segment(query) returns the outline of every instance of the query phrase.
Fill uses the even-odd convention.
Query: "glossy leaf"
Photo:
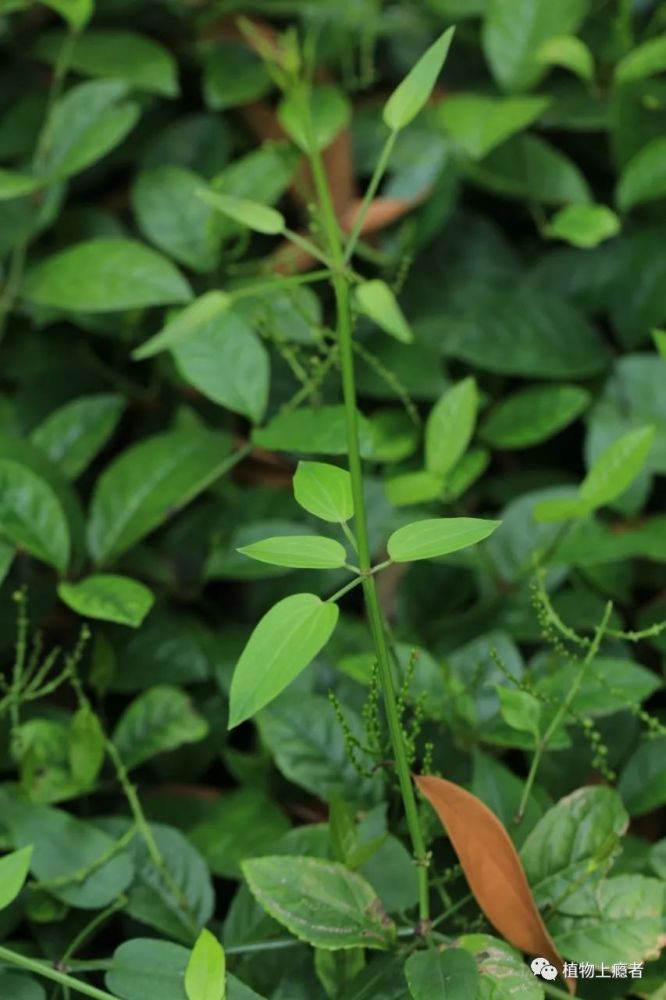
[[[268,352],[248,323],[241,315],[231,310],[220,313],[206,324],[201,326],[173,348],[176,365],[183,378],[215,403],[246,416],[255,424],[260,422],[267,406],[270,374],[270,362]]]
[[[550,104],[550,98],[537,96],[495,98],[469,94],[461,94],[448,97],[438,110],[438,122],[446,133],[452,137],[465,153],[475,160],[481,160],[494,149],[516,133],[522,131],[539,118]]]
[[[142,360],[151,357],[164,350],[175,348],[231,307],[232,298],[223,292],[214,290],[205,293],[188,305],[173,318],[168,320],[164,327],[156,334],[133,351],[132,356],[135,360]]]
[[[617,190],[617,203],[622,211],[627,211],[637,205],[666,198],[666,138],[657,138],[642,149],[630,160],[620,178]]]
[[[173,750],[185,744],[200,741],[206,737],[209,727],[205,720],[194,708],[190,699],[179,689],[167,686],[155,686],[136,698],[121,715],[113,734],[113,741],[127,768],[133,768],[158,754]]]
[[[620,232],[621,224],[619,219],[613,211],[604,205],[581,204],[572,204],[561,209],[551,220],[547,227],[547,235],[553,238],[560,239],[574,246],[586,249],[590,249],[615,236]]]
[[[387,549],[392,561],[401,562],[440,557],[476,544],[488,537],[499,527],[500,522],[473,518],[438,518],[423,520],[406,525],[393,533],[388,540]]]
[[[337,604],[325,603],[313,594],[295,594],[281,600],[264,615],[253,631],[236,666],[231,687],[229,728],[233,728],[251,717],[268,704],[302,672],[327,643],[337,623],[339,612]]]
[[[74,245],[51,256],[28,272],[22,290],[24,299],[39,305],[76,312],[105,312],[131,309],[154,305],[182,304],[191,298],[190,287],[178,270],[167,260],[155,251],[134,240],[98,238]]]
[[[217,211],[239,223],[243,226],[262,234],[275,235],[282,233],[285,227],[285,220],[281,213],[272,208],[253,201],[228,195],[207,189],[202,188],[197,192],[197,196]]]
[[[92,499],[88,532],[89,548],[97,565],[107,562],[129,548],[163,522],[173,510],[185,505],[223,474],[229,464],[230,440],[224,435],[201,429],[184,431],[172,431],[146,439],[123,452],[102,474],[96,484]]]
[[[495,447],[506,449],[516,449],[528,447],[549,439],[570,424],[590,405],[590,395],[586,390],[574,385],[554,385],[550,386],[528,388],[506,397],[490,411],[480,427],[480,434],[483,439]]]
[[[62,472],[67,479],[75,479],[83,472],[114,432],[125,406],[125,401],[122,396],[111,394],[99,394],[76,399],[53,411],[31,434],[31,439]]]
[[[588,473],[580,487],[580,499],[592,509],[609,503],[625,491],[643,468],[655,437],[655,427],[643,427],[622,436],[615,441],[601,454]]]
[[[384,281],[376,280],[366,281],[358,285],[355,292],[356,305],[362,313],[368,317],[384,331],[403,343],[411,343],[413,339],[413,334],[405,317],[392,291]]]
[[[0,169],[0,202],[6,201],[25,196],[34,192],[42,185],[41,179],[9,170],[4,169]]]
[[[141,624],[153,605],[154,597],[148,588],[134,580],[119,575],[102,574],[88,577],[75,584],[63,582],[58,586],[58,594],[62,601],[79,615],[97,620],[109,621],[137,628]]]
[[[17,461],[1,458],[0,463],[0,531],[5,537],[37,558],[54,567],[59,573],[64,574],[70,557],[70,536],[67,521],[60,500],[48,482]]]
[[[538,61],[548,66],[558,66],[568,69],[585,82],[591,82],[594,78],[594,59],[588,46],[580,39],[572,35],[563,35],[550,38],[542,44],[536,55]]]
[[[312,88],[307,94],[296,92],[287,96],[278,106],[278,118],[282,127],[290,138],[302,151],[307,152],[310,144],[303,104],[308,102],[314,145],[319,150],[325,149],[347,125],[351,114],[351,106],[346,96],[334,86]]]
[[[442,951],[432,948],[427,950],[415,952],[405,962],[405,974],[413,1000],[431,1000],[435,997],[445,1000],[469,1000],[477,995],[479,976],[476,961],[469,952],[459,948],[447,948]]]
[[[666,69],[666,38],[662,35],[651,39],[635,47],[616,65],[615,78],[618,83],[626,83],[652,76]]]
[[[407,126],[419,113],[430,99],[447,56],[453,38],[454,28],[449,28],[440,37],[420,58],[389,98],[383,109],[383,120],[391,131],[396,132]]]
[[[28,846],[0,858],[0,911],[11,904],[21,891],[29,872],[32,854],[32,847]]]
[[[478,904],[489,921],[508,942],[531,955],[542,955],[561,970],[562,961],[539,913],[518,855],[504,827],[488,807],[464,788],[440,778],[422,776],[415,779],[419,789],[436,811],[448,834]]]
[[[226,967],[224,950],[215,936],[208,931],[204,929],[198,938],[192,951],[185,974],[185,990],[187,994],[188,1000],[225,1000],[226,994],[226,983],[225,979]]]
[[[105,29],[101,30],[88,30],[77,38],[69,58],[69,65],[75,70],[85,75],[123,81],[133,89],[170,97],[176,96],[179,91],[176,62],[168,49],[160,45],[154,39],[129,31]],[[51,31],[39,37],[34,48],[35,54],[54,64],[66,38],[63,31]]]
[[[337,540],[317,536],[303,535],[268,538],[237,550],[243,554],[253,559],[275,565],[296,568],[331,569],[343,567],[348,559],[344,548]]]
[[[255,859],[244,863],[243,872],[252,893],[264,909],[295,936],[316,947],[331,950],[359,947],[385,949],[392,943],[395,933],[394,924],[386,915],[371,886],[363,879],[340,864],[307,857],[274,856]]]
[[[333,523],[344,523],[353,517],[354,510],[351,477],[347,470],[325,463],[301,461],[298,464],[293,481],[294,496],[300,506],[310,513],[323,520]]]
[[[445,477],[457,463],[466,450],[473,434],[478,406],[478,394],[475,379],[469,376],[447,391],[434,406],[427,419],[425,434],[425,460],[427,471],[441,477]]]

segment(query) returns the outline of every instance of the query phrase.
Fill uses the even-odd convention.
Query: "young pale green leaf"
[[[113,394],[98,394],[73,400],[51,412],[47,418],[33,430],[30,436],[33,443],[39,447],[60,470],[67,479],[74,480],[82,473],[113,433],[125,407],[125,401],[122,396]]]
[[[125,710],[119,720],[113,735],[113,741],[127,768],[133,768],[158,754],[173,750],[185,744],[198,742],[208,735],[208,723],[195,709],[189,697],[182,690],[167,686],[155,686],[137,697]]]
[[[406,127],[419,113],[427,103],[431,96],[445,62],[453,37],[455,29],[451,27],[445,31],[435,43],[425,52],[390,96],[383,109],[383,120],[391,131],[396,132]]]
[[[592,511],[593,506],[579,497],[545,499],[536,504],[533,510],[534,519],[540,523],[549,523],[558,522],[570,519],[577,519],[583,517]]]
[[[480,542],[491,535],[502,522],[496,521],[461,517],[463,518],[447,518],[427,519],[406,525],[396,531],[390,536],[387,546],[389,556],[396,562],[403,562],[440,557],[471,546]]]
[[[441,497],[444,490],[444,483],[443,478],[427,470],[410,471],[390,478],[384,484],[386,495],[393,506],[399,507],[431,502]]]
[[[343,567],[347,560],[345,549],[337,540],[322,537],[303,535],[297,536],[271,537],[238,549],[239,552],[253,559],[273,565],[295,568],[331,569]]]
[[[49,483],[20,462],[7,459],[0,459],[0,534],[39,559],[54,567],[61,574],[65,573],[70,555],[70,535],[66,517],[60,500]]]
[[[126,577],[108,574],[100,574],[88,577],[75,584],[63,582],[58,587],[58,594],[62,601],[79,615],[99,620],[118,623],[136,628],[141,624],[154,603],[154,597],[149,589],[136,581]]]
[[[529,447],[547,440],[573,422],[588,406],[591,398],[588,391],[575,385],[534,386],[506,397],[492,409],[480,427],[480,436],[491,445],[504,449],[517,449]]]
[[[666,360],[666,331],[657,329],[652,330],[652,336],[657,350],[662,357]]]
[[[278,106],[278,117],[281,125],[292,141],[304,152],[308,152],[310,143],[303,106],[303,101],[308,103],[315,147],[320,150],[326,149],[347,124],[351,116],[351,105],[346,96],[335,87],[327,86],[311,89],[307,94],[299,93],[290,94]]]
[[[468,1000],[476,996],[479,983],[479,974],[476,961],[470,953],[459,948],[447,947],[443,952],[433,948],[413,953],[405,964],[405,973],[412,1000]]]
[[[503,718],[509,726],[519,731],[531,733],[537,741],[540,731],[539,727],[542,704],[537,698],[528,692],[508,687],[504,685],[497,685],[497,691],[499,696],[501,713]]]
[[[327,643],[338,621],[339,609],[336,604],[323,602],[316,595],[304,593],[292,595],[280,601],[265,614],[254,629],[236,666],[230,692],[229,729],[233,728],[251,717],[277,697],[308,665]]]
[[[44,4],[62,16],[70,25],[75,30],[80,31],[88,22],[92,16],[94,9],[94,0],[41,0]]]
[[[333,523],[345,523],[353,517],[354,507],[351,476],[348,471],[327,463],[300,461],[293,479],[294,496],[299,505],[310,513],[323,520]]]
[[[85,75],[123,81],[133,89],[170,97],[176,96],[179,92],[176,61],[168,49],[160,45],[153,39],[130,31],[105,29],[97,30],[88,30],[77,38],[69,56],[69,64],[71,68]],[[32,50],[38,57],[55,64],[66,38],[66,32],[59,30],[40,35]]]
[[[536,56],[537,61],[548,66],[558,66],[568,69],[585,82],[591,82],[594,78],[594,59],[590,50],[586,44],[574,35],[565,35],[552,37],[546,40],[537,51]]]
[[[623,211],[627,211],[637,205],[666,198],[666,138],[660,137],[647,144],[631,159],[621,176],[617,189],[617,204]]]
[[[242,866],[249,888],[264,910],[300,939],[316,947],[333,950],[361,947],[379,949],[388,949],[395,937],[395,926],[385,913],[371,886],[362,878],[340,864],[309,857],[274,856],[248,860]]]
[[[560,239],[574,246],[584,249],[591,249],[618,234],[621,228],[621,222],[617,215],[607,206],[599,204],[573,204],[564,207],[552,218],[545,231],[550,238]]]
[[[188,339],[231,306],[232,300],[230,296],[221,291],[213,290],[205,293],[186,306],[156,334],[132,352],[132,359],[137,360],[144,360],[164,350],[174,348]]]
[[[643,43],[634,48],[617,64],[615,72],[615,80],[620,83],[627,83],[655,75],[666,69],[666,36],[662,34]]]
[[[210,400],[247,417],[256,425],[262,420],[267,405],[270,379],[270,360],[267,350],[246,319],[236,311],[228,310],[220,313],[173,348],[174,359],[181,376]]]
[[[445,476],[455,465],[464,453],[473,434],[478,406],[478,393],[474,377],[468,377],[448,390],[435,405],[428,416],[425,433],[425,462],[427,471],[441,477]]]
[[[224,949],[215,936],[209,931],[204,929],[199,936],[192,951],[185,974],[185,989],[188,1000],[226,1000],[226,965]]]
[[[437,119],[444,132],[452,137],[460,148],[474,160],[480,160],[513,135],[523,130],[543,114],[551,102],[547,97],[533,96],[498,98],[471,94],[459,94],[447,98],[437,110]]]
[[[112,239],[98,238],[77,244],[48,257],[27,274],[21,292],[26,300],[39,305],[76,312],[111,312],[156,305],[182,304],[190,300],[192,293],[188,283],[172,263],[155,251],[136,241],[119,238]]]
[[[367,316],[384,331],[404,343],[411,343],[413,339],[413,334],[405,317],[392,291],[385,282],[376,279],[364,282],[357,286],[355,293],[355,298],[357,306],[362,313]]]
[[[0,858],[0,911],[9,906],[21,891],[29,872],[33,849],[30,845]]]
[[[32,193],[42,185],[42,179],[34,177],[8,170],[0,169],[0,202],[6,201],[25,196]]]
[[[610,503],[624,492],[631,484],[644,467],[655,437],[656,430],[654,426],[645,426],[629,432],[616,440],[600,455],[581,484],[580,491],[581,500],[594,508]]]
[[[109,561],[129,548],[159,525],[175,510],[185,505],[223,474],[228,469],[232,442],[226,435],[201,428],[192,429],[171,431],[144,440],[121,453],[103,472],[95,485],[88,524],[88,542],[90,551],[97,566]]]
[[[95,163],[122,142],[137,122],[140,112],[139,104],[120,100],[126,95],[127,87],[122,81],[100,80],[79,84],[68,91],[55,105],[50,126],[50,141],[42,172],[51,182],[65,179],[78,173]]]
[[[281,213],[275,209],[247,199],[235,197],[208,189],[202,188],[197,193],[199,198],[224,215],[252,230],[263,234],[274,235],[282,233],[285,227],[285,220]]]

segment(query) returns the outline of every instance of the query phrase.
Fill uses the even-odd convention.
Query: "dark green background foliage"
[[[384,101],[429,45],[451,24],[458,26],[444,72],[428,107],[400,132],[378,197],[392,200],[392,222],[363,237],[353,261],[357,277],[385,281],[401,304],[364,284],[353,297],[355,357],[372,551],[382,562],[389,534],[416,519],[452,517],[499,519],[493,536],[470,549],[411,564],[399,556],[377,582],[395,646],[401,716],[413,769],[429,769],[474,791],[508,826],[555,941],[568,962],[645,962],[644,979],[580,982],[582,997],[664,996],[660,941],[666,856],[658,825],[666,799],[661,692],[664,662],[666,523],[666,225],[666,7],[655,0],[323,0],[205,3],[62,0],[0,0],[0,646],[5,673],[0,695],[0,844],[7,850],[34,845],[28,887],[0,916],[3,945],[48,958],[123,1000],[184,1000],[188,951],[205,924],[225,943],[230,1000],[377,1000],[542,997],[543,985],[482,919],[439,824],[423,803],[438,940],[460,946],[440,961],[432,951],[413,954],[416,882],[377,694],[374,655],[358,589],[340,599],[340,619],[323,651],[254,720],[227,731],[233,669],[257,620],[279,601],[304,591],[326,599],[349,581],[338,525],[312,517],[293,497],[292,476],[300,459],[347,465],[334,306],[327,282],[278,278],[271,258],[282,242],[280,215],[237,219],[220,194],[279,208],[290,227],[324,246],[321,218],[302,165],[302,119],[278,89],[281,79],[234,27],[235,15],[257,16],[283,33],[283,69],[300,41],[314,89],[310,102],[322,147],[348,129],[353,154],[339,138],[327,177],[342,218],[368,182],[386,140]],[[316,534],[332,541],[317,548],[320,570],[259,562],[237,551],[271,536],[297,536],[301,565]],[[44,1000],[44,988],[0,957],[0,997]],[[579,688],[580,663],[610,599],[611,619]],[[521,824],[514,823],[534,754],[539,764]],[[289,646],[279,669],[292,676],[305,665]],[[76,965],[116,954],[105,975]],[[568,695],[566,716],[542,739]]]

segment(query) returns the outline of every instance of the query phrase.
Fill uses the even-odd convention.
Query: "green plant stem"
[[[288,240],[299,249],[308,254],[320,262],[324,264],[327,268],[331,268],[331,262],[321,250],[311,241],[297,233],[289,229],[285,229],[283,235]]]
[[[121,894],[117,899],[106,908],[95,916],[75,937],[65,952],[60,962],[61,968],[67,968],[71,959],[79,948],[93,936],[97,930],[115,914],[127,905],[128,897]],[[69,1000],[71,993],[69,986],[62,986],[62,995],[65,1000]]]
[[[26,970],[95,1000],[118,1000],[112,994],[82,982],[62,972],[51,966],[13,951],[4,947],[0,946],[0,961]]]
[[[608,602],[600,625],[596,628],[594,637],[575,679],[547,729],[538,742],[521,798],[515,821],[518,823],[522,821],[528,800],[532,790],[543,754],[553,735],[557,730],[570,707],[582,683],[588,667],[598,653],[601,641],[607,630],[607,625],[611,615],[613,606],[612,602]]]
[[[419,820],[418,810],[403,733],[401,728],[396,695],[378,596],[372,569],[363,484],[363,472],[360,451],[349,289],[339,229],[320,153],[315,142],[309,142],[313,176],[322,214],[322,220],[335,272],[332,280],[337,310],[337,325],[350,472],[354,505],[354,519],[365,602],[378,664],[388,726],[405,813],[417,868],[419,895],[419,914],[425,927],[429,922],[428,856]],[[305,100],[304,112],[310,133],[309,108]]]
[[[231,298],[237,300],[262,294],[266,292],[278,291],[283,288],[300,286],[330,279],[332,271],[324,269],[303,274],[291,275],[281,275],[270,280],[252,283],[230,291]]]
[[[370,182],[367,189],[346,244],[343,258],[345,265],[349,263],[356,247],[367,213],[378,189],[380,183],[385,173],[392,154],[397,136],[396,132],[392,131],[389,135],[382,150]]]

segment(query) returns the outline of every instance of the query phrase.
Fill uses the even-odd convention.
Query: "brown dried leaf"
[[[529,955],[544,957],[562,973],[563,962],[537,908],[519,857],[505,828],[493,812],[478,798],[463,788],[449,781],[434,776],[415,776],[416,785],[434,808],[447,832],[478,905],[494,928],[513,946]],[[567,979],[569,993],[575,993],[576,981]]]
[[[372,202],[363,222],[362,233],[365,235],[380,231],[402,218],[408,213],[427,196],[427,191],[417,198],[408,199],[394,198],[377,198]],[[342,214],[340,222],[344,231],[351,232],[362,202],[359,198],[350,203]]]

